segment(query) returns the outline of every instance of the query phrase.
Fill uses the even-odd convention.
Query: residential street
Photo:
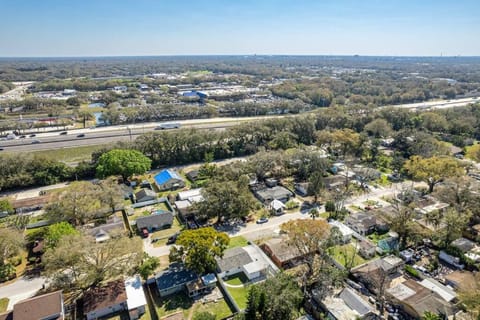
[[[42,288],[46,281],[45,277],[37,277],[31,278],[21,277],[16,281],[10,284],[4,286],[0,286],[0,298],[9,298],[9,304],[6,310],[11,310],[15,303],[33,296],[36,292]]]

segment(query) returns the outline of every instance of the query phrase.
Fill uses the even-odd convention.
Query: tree
[[[193,320],[216,320],[216,315],[213,314],[209,312],[202,312],[198,313],[193,316]]]
[[[157,257],[151,256],[147,255],[149,254],[144,253],[142,264],[138,267],[138,271],[141,277],[145,280],[147,280],[150,275],[154,273],[154,272],[160,265],[160,261]]]
[[[135,174],[143,174],[151,168],[151,160],[138,151],[134,150],[119,149],[115,149],[105,153],[99,158],[96,170],[97,174],[101,179],[113,175],[121,175],[124,181],[131,176]]]
[[[204,200],[196,204],[200,215],[207,218],[216,217],[218,222],[220,222],[222,218],[226,220],[243,217],[247,216],[255,206],[256,202],[248,188],[247,182],[245,180],[246,177],[242,177],[245,179],[240,179],[237,181],[226,181],[212,180],[207,186],[203,188],[202,193]]]
[[[100,191],[98,186],[86,181],[78,181],[72,183],[63,191],[56,194],[47,206],[45,210],[47,215],[54,221],[67,221],[76,226],[85,224],[93,218],[98,213],[102,206],[102,204],[99,198]]]
[[[247,307],[245,313],[245,320],[259,320],[296,319],[299,315],[301,304],[303,300],[303,295],[297,283],[293,277],[285,273],[278,273],[275,277],[269,278],[262,283],[255,286],[251,286],[247,298]]]
[[[170,249],[170,261],[182,262],[185,266],[200,275],[206,272],[214,272],[216,265],[215,257],[222,257],[224,251],[227,247],[230,240],[226,233],[216,231],[213,227],[203,228],[183,231],[177,238],[176,245]]]
[[[314,202],[317,203],[318,199],[319,195],[320,197],[321,192],[324,188],[325,187],[323,175],[321,172],[314,172],[309,178],[308,183],[309,181],[308,187],[310,195],[311,193],[314,197]]]
[[[66,222],[60,222],[49,226],[45,235],[45,240],[47,249],[48,248],[52,248],[56,247],[61,239],[65,236],[70,235],[74,235],[78,234],[78,232],[70,223]]]
[[[52,281],[53,285],[66,291],[84,289],[97,285],[103,282],[125,274],[132,274],[138,267],[141,262],[143,255],[143,249],[142,242],[139,238],[117,237],[112,237],[111,239],[101,243],[96,243],[92,237],[86,236],[81,234],[64,236],[55,248],[49,249],[44,253],[43,260],[46,274]]]
[[[100,189],[100,195],[101,202],[108,206],[113,214],[117,210],[120,208],[123,208],[123,196],[122,198],[123,191],[121,187],[117,181],[114,177],[110,177],[105,180],[101,181],[99,185]]]
[[[438,157],[424,158],[417,156],[412,156],[404,165],[404,169],[416,180],[420,180],[426,182],[429,187],[429,193],[433,192],[435,186],[444,179],[454,177],[461,176],[464,172],[464,170],[457,160],[447,157]]]
[[[414,216],[414,210],[410,207],[397,204],[393,206],[395,214],[390,218],[390,223],[391,229],[396,231],[398,233],[400,246],[402,248],[406,247],[407,242],[413,230],[413,226],[414,224],[413,220]]]
[[[392,132],[392,130],[391,126],[386,120],[381,118],[377,118],[365,125],[364,130],[370,135],[375,137],[376,138],[385,138],[389,136]]]
[[[454,209],[448,209],[443,218],[444,227],[440,233],[441,233],[445,247],[453,241],[460,237],[462,233],[470,221],[471,215],[469,212],[461,212],[463,213],[458,212]]]
[[[314,220],[320,216],[319,210],[316,208],[312,208],[309,212],[309,216]]]
[[[6,212],[10,214],[14,212],[14,209],[11,203],[8,199],[4,198],[6,199],[0,199],[0,212]]]
[[[24,245],[24,241],[23,236],[16,231],[8,228],[0,228],[0,266],[4,266],[7,259],[12,257],[18,253],[22,249]]]
[[[472,317],[472,319],[478,319],[480,316],[480,273],[476,272],[472,277],[471,281],[465,281],[460,284],[459,293],[459,299],[465,307],[467,311]]]
[[[86,126],[86,121],[89,120],[93,119],[94,117],[93,113],[91,111],[84,109],[80,109],[76,112],[76,116],[82,119],[83,124],[83,128],[87,127]]]
[[[295,249],[306,267],[300,276],[300,280],[305,294],[309,294],[310,290],[322,277],[322,273],[328,269],[327,249],[336,243],[334,238],[336,235],[331,233],[329,224],[324,220],[307,220],[302,219],[298,220],[291,220],[281,225],[281,229],[288,235],[287,243]],[[321,285],[326,289],[331,289],[329,283]]]

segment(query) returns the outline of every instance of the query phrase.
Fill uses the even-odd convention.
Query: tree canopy
[[[78,232],[70,223],[66,222],[60,222],[52,225],[48,226],[47,231],[45,235],[45,239],[47,248],[53,248],[57,246],[62,237],[69,235],[74,235],[78,234]]]
[[[188,268],[200,275],[206,272],[213,272],[216,267],[216,257],[221,257],[224,251],[227,247],[230,240],[226,233],[216,231],[213,227],[209,227],[205,228],[186,230],[181,233],[178,237],[175,246],[171,247],[170,252],[170,262],[181,262]]]
[[[135,174],[142,174],[151,169],[151,160],[140,152],[136,150],[115,149],[105,153],[99,158],[96,170],[98,177],[104,178],[113,175],[121,175],[124,181],[129,177]]]

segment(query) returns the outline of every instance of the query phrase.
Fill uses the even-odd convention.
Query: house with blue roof
[[[173,170],[169,170],[165,169],[167,170],[163,170],[154,177],[155,183],[158,188],[160,191],[173,190],[185,187],[185,183],[181,176]]]

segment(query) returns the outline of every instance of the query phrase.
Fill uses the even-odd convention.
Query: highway
[[[154,122],[137,124],[101,127],[90,129],[74,129],[68,130],[66,135],[60,135],[60,132],[51,132],[39,133],[34,137],[28,137],[23,139],[5,140],[0,142],[0,147],[5,152],[24,152],[76,147],[81,146],[98,145],[114,143],[118,141],[133,141],[135,137],[144,133],[152,131],[161,124],[166,122]],[[190,128],[216,130],[220,130],[248,121],[253,121],[284,116],[260,116],[258,117],[221,118],[199,119],[176,121],[171,122],[181,123],[182,128]],[[409,109],[413,111],[418,110],[426,110],[462,107],[475,102],[480,102],[478,97],[457,99],[433,101],[400,105],[384,106],[379,108],[385,108],[389,107]],[[83,137],[76,137],[82,133]]]

